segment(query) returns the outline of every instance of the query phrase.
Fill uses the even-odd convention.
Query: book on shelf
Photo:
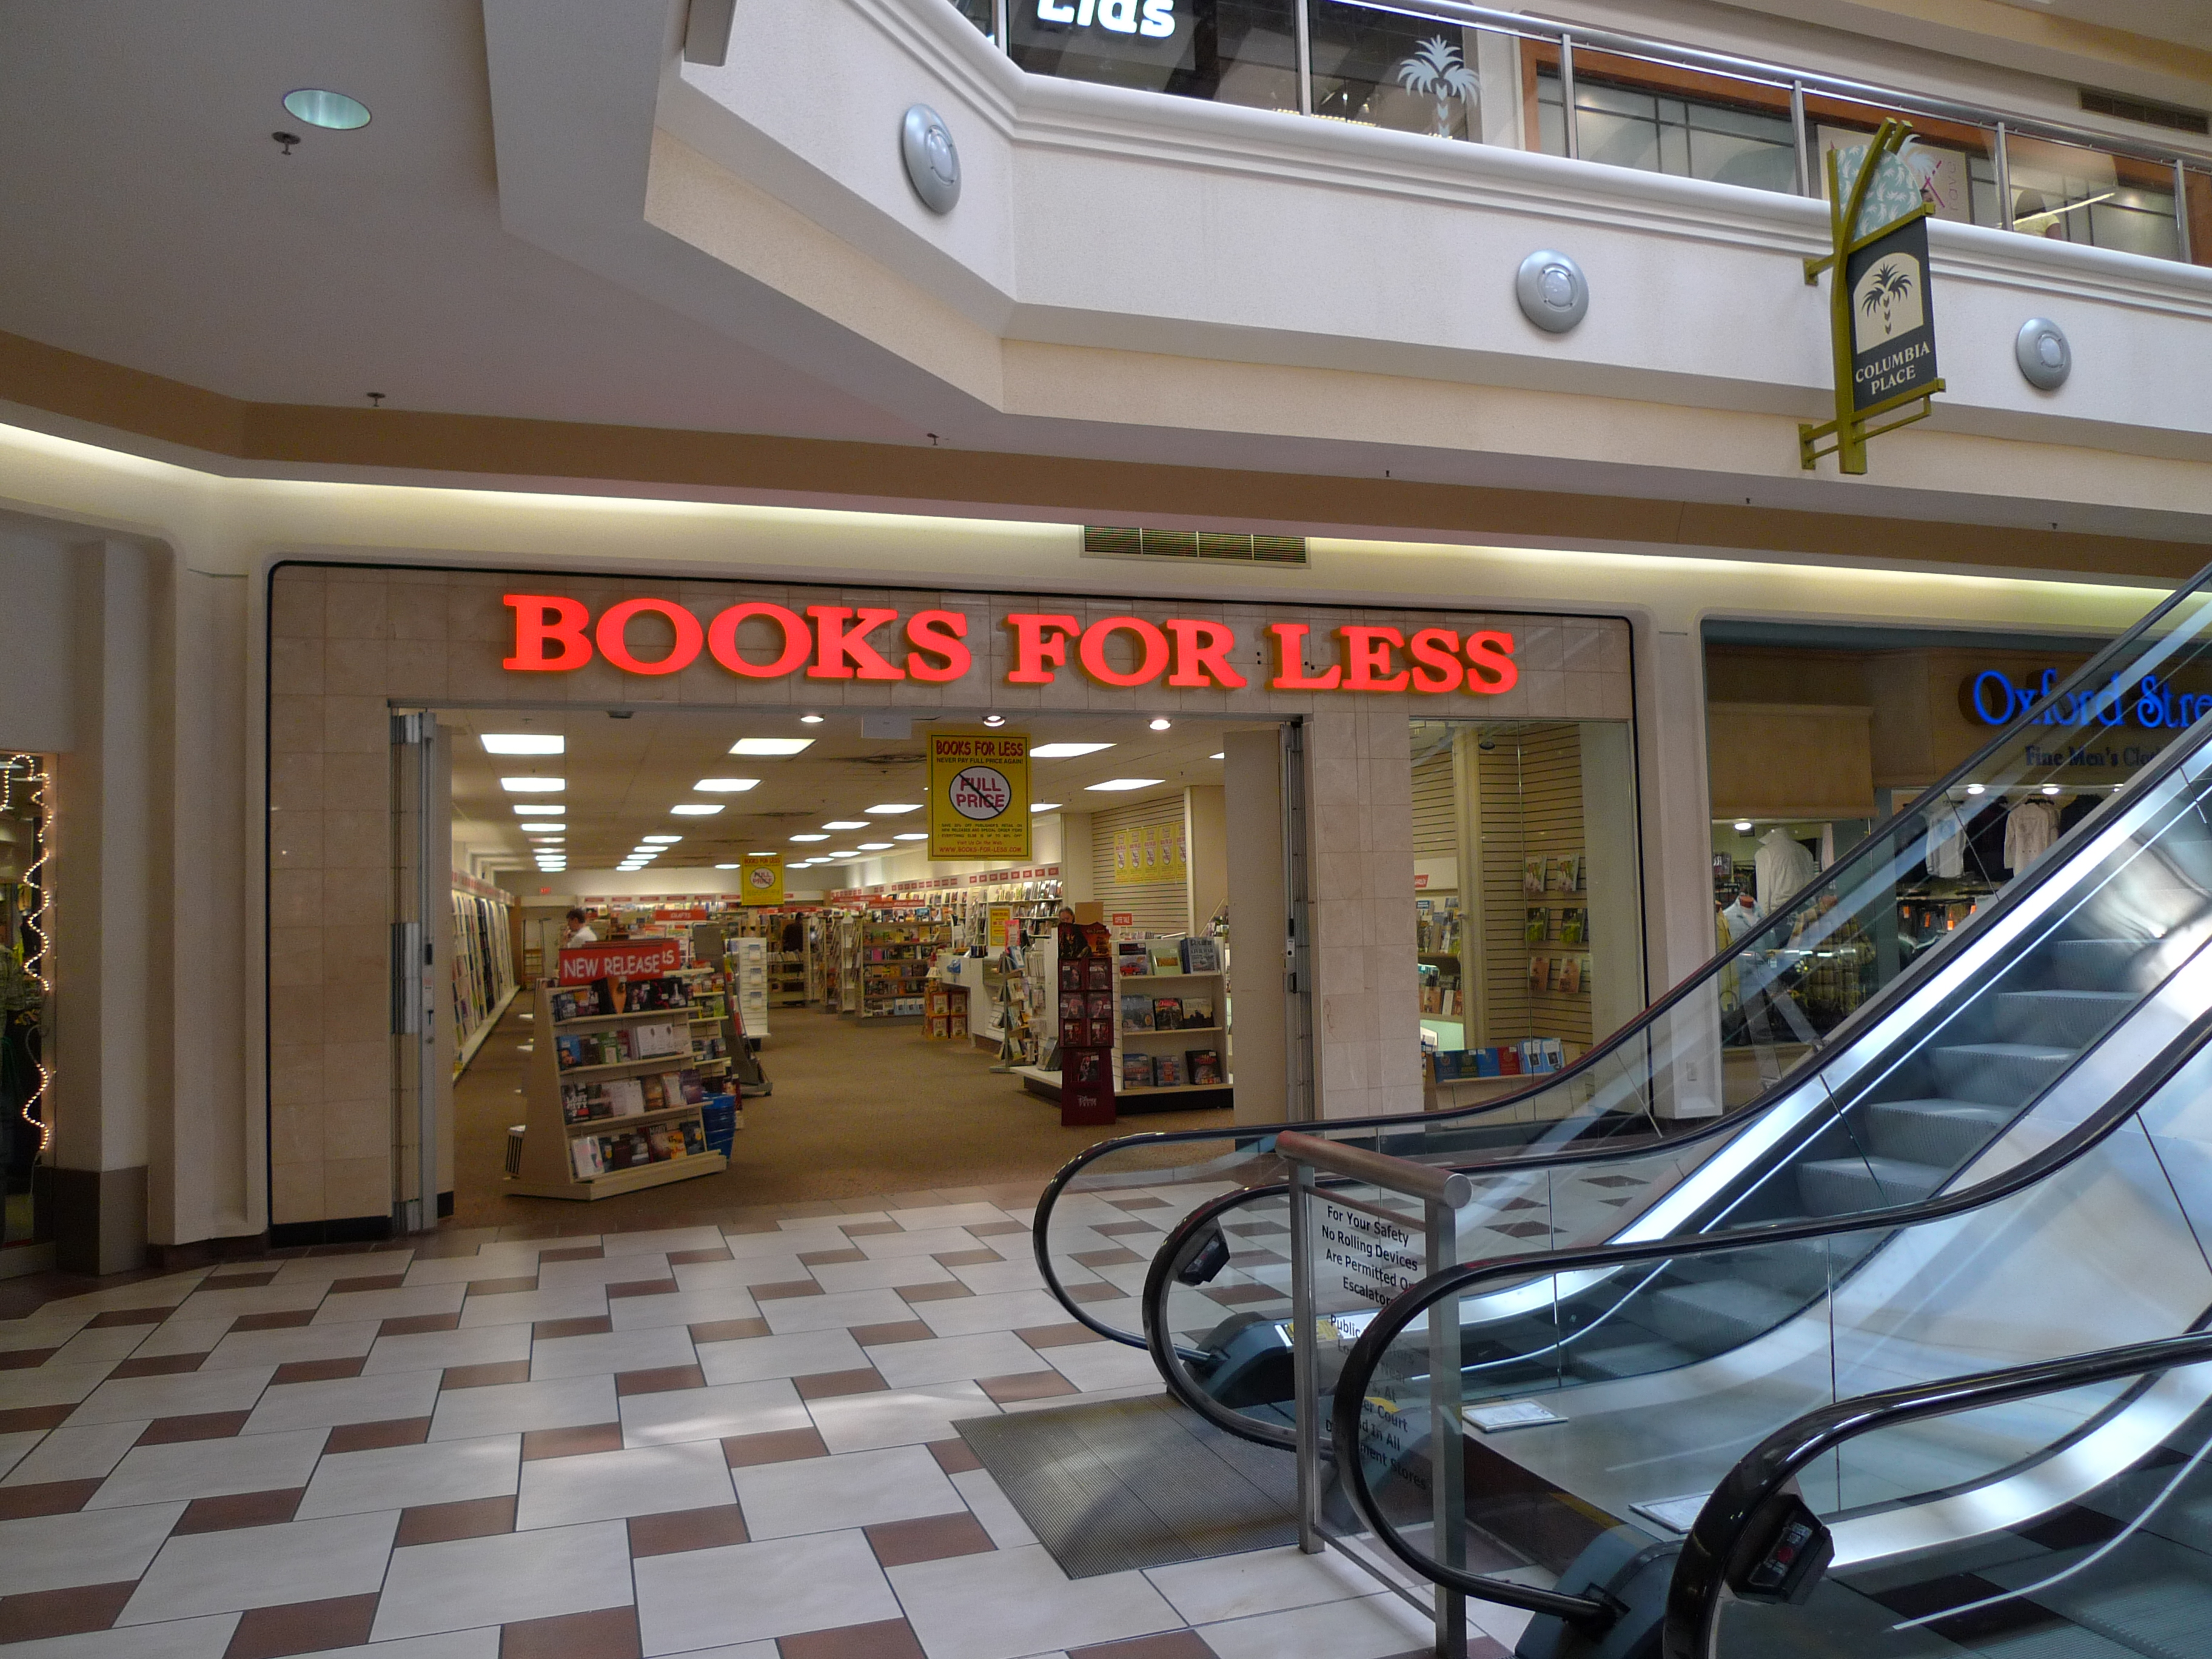
[[[1586,954],[1578,958],[1579,988],[1586,991],[1594,989],[1594,982],[1592,975],[1592,958]]]
[[[1149,972],[1157,975],[1175,975],[1182,971],[1182,940],[1177,939],[1158,939],[1146,941],[1150,963]]]
[[[1564,909],[1559,915],[1559,941],[1563,944],[1577,945],[1586,942],[1588,935],[1588,910],[1578,907]]]
[[[1547,991],[1549,987],[1550,965],[1548,958],[1542,957],[1531,957],[1528,967],[1528,988],[1532,993]]]
[[[610,1103],[610,1115],[619,1117],[640,1115],[647,1109],[641,1081],[635,1077],[611,1080],[602,1085]]]
[[[1153,1064],[1154,1086],[1163,1088],[1181,1087],[1184,1081],[1182,1060],[1177,1056],[1172,1054],[1155,1055]]]
[[[596,1042],[580,1035],[557,1035],[555,1039],[557,1064],[560,1069],[567,1070],[598,1063],[598,1046]]]
[[[595,986],[586,986],[552,992],[550,995],[550,1012],[552,1018],[557,1022],[596,1016],[603,1011]]]
[[[1556,988],[1567,993],[1579,993],[1583,983],[1580,957],[1571,956],[1559,958],[1557,964],[1559,971],[1556,976],[1559,981]]]
[[[1194,1085],[1219,1085],[1223,1080],[1219,1055],[1215,1049],[1206,1048],[1186,1052],[1183,1057],[1189,1084]]]
[[[1525,910],[1524,942],[1530,944],[1542,944],[1549,938],[1549,912],[1541,906],[1531,906]]]
[[[1118,974],[1124,976],[1141,976],[1150,972],[1150,957],[1144,942],[1126,940],[1118,943],[1115,959]]]
[[[1089,1031],[1089,1043],[1091,1047],[1109,1048],[1114,1045],[1115,1028],[1111,1017],[1102,1019],[1091,1019],[1087,1022]]]
[[[639,1059],[653,1058],[687,1052],[689,1048],[688,1024],[655,1023],[638,1024],[629,1030],[633,1054]]]
[[[1186,974],[1218,973],[1223,969],[1218,941],[1210,937],[1188,938],[1181,942],[1181,969]]]
[[[1153,999],[1153,1028],[1161,1031],[1179,1029],[1183,1023],[1182,999],[1176,997],[1161,997]]]
[[[607,1168],[600,1141],[593,1136],[580,1136],[573,1140],[570,1146],[572,1166],[577,1180],[588,1180],[606,1172]]]
[[[1522,890],[1525,895],[1540,896],[1546,891],[1546,860],[1541,854],[1525,856],[1523,862]]]
[[[1123,1054],[1121,1083],[1124,1089],[1148,1088],[1153,1085],[1153,1072],[1152,1057],[1147,1054],[1131,1052]]]
[[[1581,890],[1583,878],[1583,860],[1580,854],[1565,854],[1558,857],[1554,862],[1553,872],[1557,890],[1569,894]]]
[[[1215,1025],[1213,1002],[1211,998],[1187,998],[1182,999],[1181,1025],[1182,1029],[1207,1029]]]
[[[1151,999],[1142,994],[1125,994],[1121,999],[1122,1024],[1125,1030],[1139,1031],[1153,1030],[1153,1013]]]
[[[1072,1080],[1078,1085],[1097,1085],[1106,1081],[1108,1054],[1097,1049],[1082,1048],[1073,1053]]]
[[[1091,992],[1087,994],[1087,1015],[1092,1021],[1110,1020],[1115,1012],[1115,998],[1111,992]]]

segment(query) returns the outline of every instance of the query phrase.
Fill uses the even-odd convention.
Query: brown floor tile
[[[458,1313],[398,1316],[380,1321],[379,1338],[454,1331],[459,1328],[459,1316]]]
[[[949,1475],[980,1468],[984,1466],[964,1439],[956,1437],[927,1443],[927,1448],[943,1472]]]
[[[611,1334],[612,1328],[611,1316],[603,1315],[538,1321],[532,1323],[532,1333],[534,1341],[580,1336]]]
[[[800,1264],[811,1268],[820,1266],[858,1263],[867,1260],[866,1253],[857,1248],[838,1250],[823,1250],[801,1252],[797,1258]]]
[[[1063,1293],[1067,1300],[1081,1304],[1088,1304],[1122,1298],[1128,1294],[1112,1283],[1102,1282],[1063,1286]]]
[[[527,1431],[523,1435],[522,1460],[529,1461],[622,1449],[623,1432],[618,1422]]]
[[[1084,1267],[1096,1268],[1109,1266],[1123,1266],[1135,1264],[1146,1259],[1134,1252],[1121,1247],[1073,1253],[1071,1259]]]
[[[329,1287],[329,1293],[332,1295],[401,1289],[405,1285],[404,1273],[389,1273],[332,1280]]]
[[[311,1324],[314,1317],[313,1310],[293,1310],[281,1311],[248,1314],[237,1316],[230,1328],[238,1333],[267,1330],[304,1328]]]
[[[1074,1384],[1055,1370],[1044,1370],[977,1380],[977,1384],[993,1401],[1002,1404],[1011,1401],[1051,1397],[1079,1392]]]
[[[229,1289],[261,1287],[273,1282],[278,1271],[273,1267],[252,1272],[222,1275],[216,1282],[220,1288]]]
[[[610,1301],[623,1298],[643,1297],[677,1293],[679,1288],[676,1279],[670,1279],[611,1284],[605,1287],[605,1294]]]
[[[395,1547],[432,1543],[508,1533],[514,1530],[516,1498],[508,1496],[413,1507],[403,1510],[394,1541]]]
[[[823,1295],[823,1291],[817,1281],[810,1279],[757,1285],[750,1287],[752,1297],[757,1302]]]
[[[1066,1323],[1017,1329],[1015,1334],[1032,1348],[1040,1350],[1052,1347],[1101,1342],[1106,1340],[1085,1327],[1071,1322]]]
[[[101,1329],[131,1326],[159,1324],[167,1320],[173,1310],[164,1308],[110,1310],[98,1315],[88,1323],[86,1329]]]
[[[109,1380],[180,1374],[197,1371],[208,1355],[202,1353],[165,1355],[125,1359],[109,1373]]]
[[[925,1659],[924,1650],[906,1620],[901,1620],[781,1637],[777,1644],[781,1659]]]
[[[506,1625],[501,1631],[499,1659],[638,1659],[641,1648],[635,1607],[625,1606]]]
[[[108,1630],[137,1587],[136,1581],[15,1595],[0,1598],[0,1640],[11,1644]]]
[[[897,1292],[902,1298],[909,1304],[967,1297],[974,1293],[966,1285],[955,1281],[899,1287]]]
[[[1133,1219],[1128,1221],[1097,1225],[1091,1230],[1102,1237],[1124,1237],[1139,1235],[1158,1235],[1162,1230],[1148,1222]]]
[[[991,1237],[1025,1233],[1030,1231],[1019,1223],[1011,1220],[967,1225],[964,1229],[972,1237]]]
[[[671,1267],[732,1260],[731,1254],[726,1249],[703,1249],[669,1253],[666,1259]]]
[[[415,1258],[419,1261],[474,1255],[487,1243],[495,1239],[498,1229],[491,1227],[453,1228],[441,1231],[436,1237],[417,1243],[415,1249]]]
[[[58,1405],[15,1408],[0,1412],[0,1433],[44,1431],[58,1426],[77,1410],[73,1404]]]
[[[425,1443],[430,1420],[429,1417],[405,1419],[389,1419],[337,1425],[330,1430],[324,1449],[324,1455]]]
[[[305,1491],[305,1487],[265,1491],[201,1498],[191,1501],[173,1529],[173,1534],[199,1534],[290,1522]]]
[[[143,1446],[236,1437],[240,1432],[250,1413],[244,1412],[183,1415],[154,1419],[134,1443]]]
[[[758,1318],[743,1318],[697,1323],[689,1326],[689,1333],[695,1344],[748,1340],[771,1334],[771,1328],[765,1321]]]
[[[961,1513],[870,1525],[863,1528],[880,1565],[886,1569],[909,1564],[989,1552],[996,1548],[988,1533],[971,1513]]]
[[[702,1369],[696,1364],[644,1370],[616,1374],[617,1396],[626,1396],[703,1388],[705,1383]]]
[[[469,1297],[535,1291],[539,1286],[536,1277],[507,1276],[466,1281],[466,1291]]]
[[[839,1231],[849,1237],[881,1236],[902,1232],[904,1229],[893,1221],[884,1221],[841,1224]]]
[[[273,1385],[353,1378],[361,1375],[365,1366],[365,1356],[349,1358],[289,1362],[278,1366],[271,1381]]]
[[[829,1455],[827,1449],[817,1431],[810,1428],[726,1437],[721,1443],[728,1467],[741,1468]]]
[[[380,1600],[376,1594],[252,1608],[243,1613],[225,1653],[225,1659],[272,1659],[367,1644]]]
[[[635,1559],[746,1543],[749,1540],[739,1507],[733,1504],[707,1508],[630,1517],[628,1522],[630,1556]]]
[[[600,1259],[605,1255],[602,1246],[595,1244],[588,1246],[565,1247],[540,1252],[538,1257],[539,1262]]]
[[[17,1350],[0,1354],[0,1370],[31,1369],[43,1364],[58,1350],[55,1348]]]
[[[775,1218],[781,1220],[809,1219],[831,1217],[848,1212],[845,1207],[836,1201],[823,1200],[797,1202],[773,1206]]]
[[[977,1249],[967,1251],[940,1253],[933,1257],[939,1264],[948,1267],[1002,1262],[1005,1259],[995,1251],[988,1249]]]
[[[530,1366],[527,1359],[507,1362],[490,1362],[471,1365],[445,1368],[441,1389],[449,1390],[530,1381]]]
[[[1217,1659],[1214,1650],[1193,1631],[1183,1630],[1067,1650],[1067,1659]]]
[[[854,1341],[863,1346],[881,1346],[933,1339],[936,1334],[927,1324],[919,1320],[851,1327],[850,1334]]]
[[[872,1367],[836,1372],[815,1374],[792,1379],[801,1400],[813,1400],[885,1390],[889,1386]]]
[[[1127,1212],[1169,1207],[1165,1201],[1155,1198],[1145,1197],[1121,1200],[1108,1200],[1113,1206]]]
[[[77,1512],[104,1482],[94,1479],[0,1486],[0,1521]]]

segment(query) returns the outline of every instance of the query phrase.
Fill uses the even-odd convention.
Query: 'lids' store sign
[[[1260,652],[1229,622],[1208,618],[1115,616],[1085,624],[1073,614],[1009,612],[1006,684],[1045,687],[1072,670],[1105,687],[1243,690],[1253,682],[1239,664],[1257,667],[1267,689],[1290,691],[1498,695],[1519,680],[1512,632],[1344,623],[1316,634],[1311,623],[1271,622],[1262,629]],[[513,612],[514,648],[501,665],[513,672],[562,672],[585,668],[597,657],[624,672],[651,676],[678,673],[705,654],[731,674],[750,680],[815,679],[946,684],[968,676],[985,641],[969,641],[970,617],[958,611],[812,605],[801,612],[764,600],[732,605],[705,623],[686,607],[656,597],[622,600],[593,617],[582,601],[560,595],[511,593],[501,596]]]

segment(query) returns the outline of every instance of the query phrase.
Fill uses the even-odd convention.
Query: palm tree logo
[[[1478,100],[1478,80],[1462,58],[1459,48],[1440,35],[1425,40],[1414,54],[1398,64],[1395,77],[1409,93],[1434,98],[1434,136],[1451,137],[1450,103],[1455,99],[1471,111]]]
[[[1911,295],[1914,285],[1911,274],[1895,260],[1886,260],[1875,270],[1871,281],[1865,285],[1862,307],[1869,317],[1878,309],[1881,317],[1884,337],[1893,332],[1893,308]]]
[[[1855,351],[1864,352],[1923,327],[1928,320],[1924,280],[1919,258],[1907,252],[1882,255],[1853,285]]]

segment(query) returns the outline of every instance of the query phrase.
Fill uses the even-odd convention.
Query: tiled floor
[[[1030,1258],[1025,1206],[995,1202],[852,1203],[651,1231],[511,1238],[482,1229],[421,1245],[234,1263],[64,1297],[0,1327],[0,1659],[632,1659],[671,1654],[708,1659],[1376,1659],[1425,1649],[1424,1618],[1342,1560],[1280,1550],[1071,1582],[1035,1540],[957,1434],[960,1419],[1158,1389],[1144,1355],[1093,1340],[1042,1291]],[[1515,1617],[1486,1608],[1474,1651],[1497,1659],[1519,1632]]]

